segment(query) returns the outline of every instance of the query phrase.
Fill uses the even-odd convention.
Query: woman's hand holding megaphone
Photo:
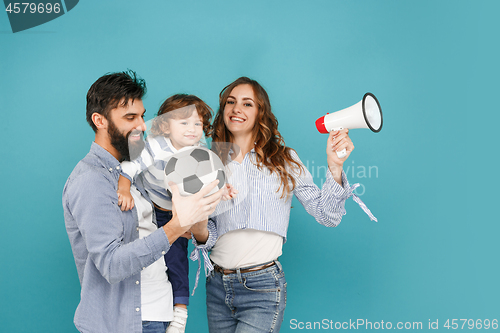
[[[361,128],[369,129],[376,133],[380,132],[383,124],[382,110],[378,101],[374,95],[370,93],[366,93],[361,101],[352,106],[336,112],[328,114],[317,119],[315,124],[318,131],[325,134],[338,131],[342,132],[344,128],[350,129]],[[347,157],[346,152],[343,148],[339,147],[337,153],[339,160],[345,160]]]
[[[350,153],[354,150],[354,146],[348,134],[349,130],[347,129],[343,129],[338,131],[331,131],[328,138],[326,151],[327,153],[327,160],[329,169],[336,182],[342,186],[342,180],[341,176],[342,172],[343,164],[347,159],[350,155]],[[338,157],[337,152],[341,151],[346,148],[346,153],[344,157],[340,158]]]

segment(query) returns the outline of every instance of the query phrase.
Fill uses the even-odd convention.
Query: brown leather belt
[[[245,269],[240,269],[240,273],[245,273],[257,271],[265,269],[271,267],[275,265],[274,261],[267,264],[262,265]],[[237,273],[237,270],[224,269],[216,264],[212,264],[214,265],[214,270],[224,275],[232,274]]]

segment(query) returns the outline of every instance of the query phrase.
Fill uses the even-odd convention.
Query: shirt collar
[[[107,169],[111,171],[113,169],[119,169],[120,167],[120,162],[110,153],[98,144],[94,142],[93,141],[91,147],[90,151],[90,154],[95,155],[102,166]],[[98,164],[97,160],[95,164]]]
[[[234,152],[234,151],[231,147],[228,153],[228,158],[226,162],[226,165],[230,163],[234,162],[231,156]],[[243,162],[245,160],[245,156],[251,154],[251,155],[256,154],[255,149],[256,148],[252,148],[243,158]],[[249,158],[251,158],[250,156]],[[237,163],[236,161],[235,163]]]
[[[177,150],[173,145],[171,142],[171,140],[167,137],[165,137],[165,142],[166,140],[167,144],[174,154],[175,152],[176,154]]]

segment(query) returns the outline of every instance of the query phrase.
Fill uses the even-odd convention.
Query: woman
[[[277,128],[278,122],[272,112],[268,96],[260,84],[246,77],[241,77],[223,89],[220,95],[220,106],[213,125],[213,142],[215,146],[230,143],[237,148],[221,154],[221,158],[228,168],[228,181],[240,192],[235,199],[220,204],[208,224],[217,230],[218,240],[211,250],[210,261],[204,260],[210,272],[206,282],[207,298],[207,312],[210,332],[276,332],[280,329],[286,303],[286,282],[282,268],[277,259],[281,254],[282,245],[286,239],[292,197],[293,193],[308,212],[320,223],[329,227],[336,227],[345,213],[344,206],[345,201],[353,192],[341,168],[354,148],[346,130],[330,133],[327,144],[327,155],[328,169],[326,181],[321,190],[314,184],[311,176],[294,150],[286,146]],[[340,160],[335,152],[347,148],[347,155]]]

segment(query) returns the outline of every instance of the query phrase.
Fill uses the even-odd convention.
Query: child
[[[172,203],[164,185],[164,170],[166,163],[166,159],[178,150],[187,146],[198,145],[204,132],[207,137],[211,136],[211,122],[212,111],[208,105],[194,95],[178,94],[170,97],[162,104],[151,127],[151,133],[146,140],[145,147],[138,158],[130,162],[122,162],[122,173],[118,182],[118,203],[123,211],[132,209],[134,205],[130,192],[130,182],[140,178],[154,205],[158,227],[165,225],[172,217]],[[172,286],[174,301],[174,318],[166,332],[184,332],[187,318],[187,306],[189,302],[189,288],[187,251],[188,239],[180,236],[172,245],[168,253],[164,256],[166,265],[168,269],[168,276]]]

